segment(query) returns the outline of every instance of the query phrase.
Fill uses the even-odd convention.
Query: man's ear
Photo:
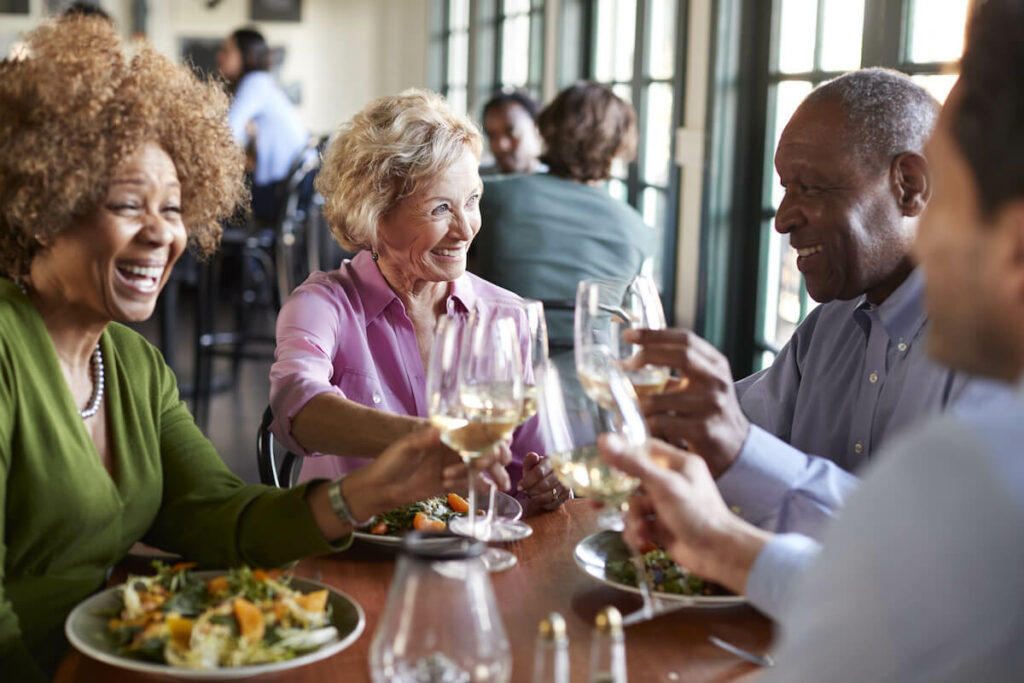
[[[904,216],[911,217],[917,217],[922,213],[931,195],[931,185],[928,164],[922,155],[912,152],[905,152],[898,155],[893,161],[891,167],[891,178],[896,200]]]

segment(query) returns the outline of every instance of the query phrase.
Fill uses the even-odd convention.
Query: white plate
[[[606,561],[628,560],[631,554],[618,532],[605,530],[588,536],[576,545],[574,553],[575,563],[588,575],[607,585],[640,595],[640,590],[635,586],[623,583],[609,575],[606,570]],[[726,595],[722,596],[690,596],[656,591],[652,594],[660,600],[689,603],[694,607],[721,607],[741,605],[746,602],[745,596]]]
[[[517,499],[505,493],[498,491],[495,496],[495,518],[518,520],[523,516],[523,508]],[[371,544],[396,547],[402,543],[403,536],[389,535],[377,535],[359,531],[354,531],[353,536],[357,539]],[[488,494],[478,494],[477,509],[486,511],[488,503]],[[459,493],[465,497],[464,492]]]
[[[346,648],[358,639],[365,627],[365,615],[361,607],[351,597],[326,585],[294,576],[288,585],[303,592],[328,589],[328,603],[333,607],[331,624],[338,629],[339,639],[316,650],[286,661],[257,665],[207,670],[196,670],[138,660],[120,655],[108,637],[107,617],[103,615],[120,604],[116,587],[109,588],[79,603],[68,616],[65,625],[65,634],[73,646],[84,654],[102,662],[125,669],[191,680],[233,680],[300,667],[328,657]],[[206,580],[225,574],[218,571],[200,571],[193,575]]]

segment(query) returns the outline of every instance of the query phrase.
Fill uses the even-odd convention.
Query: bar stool
[[[197,423],[204,431],[208,421],[210,397],[213,392],[233,388],[236,384],[241,361],[247,359],[272,360],[274,348],[273,320],[285,298],[310,273],[307,228],[319,220],[322,200],[318,201],[312,184],[319,167],[319,155],[315,142],[299,155],[279,189],[278,214],[272,221],[252,221],[246,225],[225,227],[219,253],[200,267],[196,311],[195,360],[193,391],[193,413]],[[217,329],[218,307],[223,305],[221,285],[231,285],[230,302],[232,323],[230,329]],[[227,376],[214,377],[213,367],[216,357],[231,358],[231,370]]]

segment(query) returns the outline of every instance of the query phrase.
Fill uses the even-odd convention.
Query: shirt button
[[[873,384],[877,382],[878,380],[878,376],[877,372],[872,372],[869,376],[869,381]]]
[[[863,451],[863,446],[861,442],[856,442],[854,445],[854,452],[857,454],[861,454]]]
[[[377,404],[381,403],[382,397],[378,394],[373,394],[372,396],[372,400],[374,404]]]
[[[906,343],[904,342],[899,342],[897,346],[897,347],[900,352],[904,352],[906,351],[908,347]]]

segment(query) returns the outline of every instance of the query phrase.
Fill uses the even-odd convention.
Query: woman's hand
[[[529,497],[525,515],[537,514],[542,511],[549,511],[557,509],[570,497],[570,491],[562,485],[553,471],[549,458],[531,452],[526,455],[523,461],[523,475],[519,485],[519,490],[525,492]]]
[[[456,453],[442,444],[437,429],[429,428],[401,438],[386,449],[373,462],[350,473],[341,481],[341,492],[347,503],[352,517],[357,520],[367,520],[375,515],[403,505],[444,493],[464,484],[467,477],[466,466]],[[327,484],[322,484],[308,490],[307,501],[314,518],[325,539],[332,540],[337,539],[352,531],[352,526],[339,520],[330,504]]]
[[[481,475],[486,474],[497,487],[499,491],[505,491],[512,485],[506,467],[512,461],[512,454],[509,442],[502,442],[493,448],[491,453],[480,458],[476,461],[477,470]],[[478,490],[486,490],[488,484],[480,478]],[[458,487],[459,491],[465,484],[465,478]]]
[[[456,452],[441,443],[438,429],[428,428],[401,438],[386,449],[372,462],[348,475],[343,483],[343,490],[353,515],[358,519],[367,519],[375,514],[463,487],[468,476],[466,466]]]

